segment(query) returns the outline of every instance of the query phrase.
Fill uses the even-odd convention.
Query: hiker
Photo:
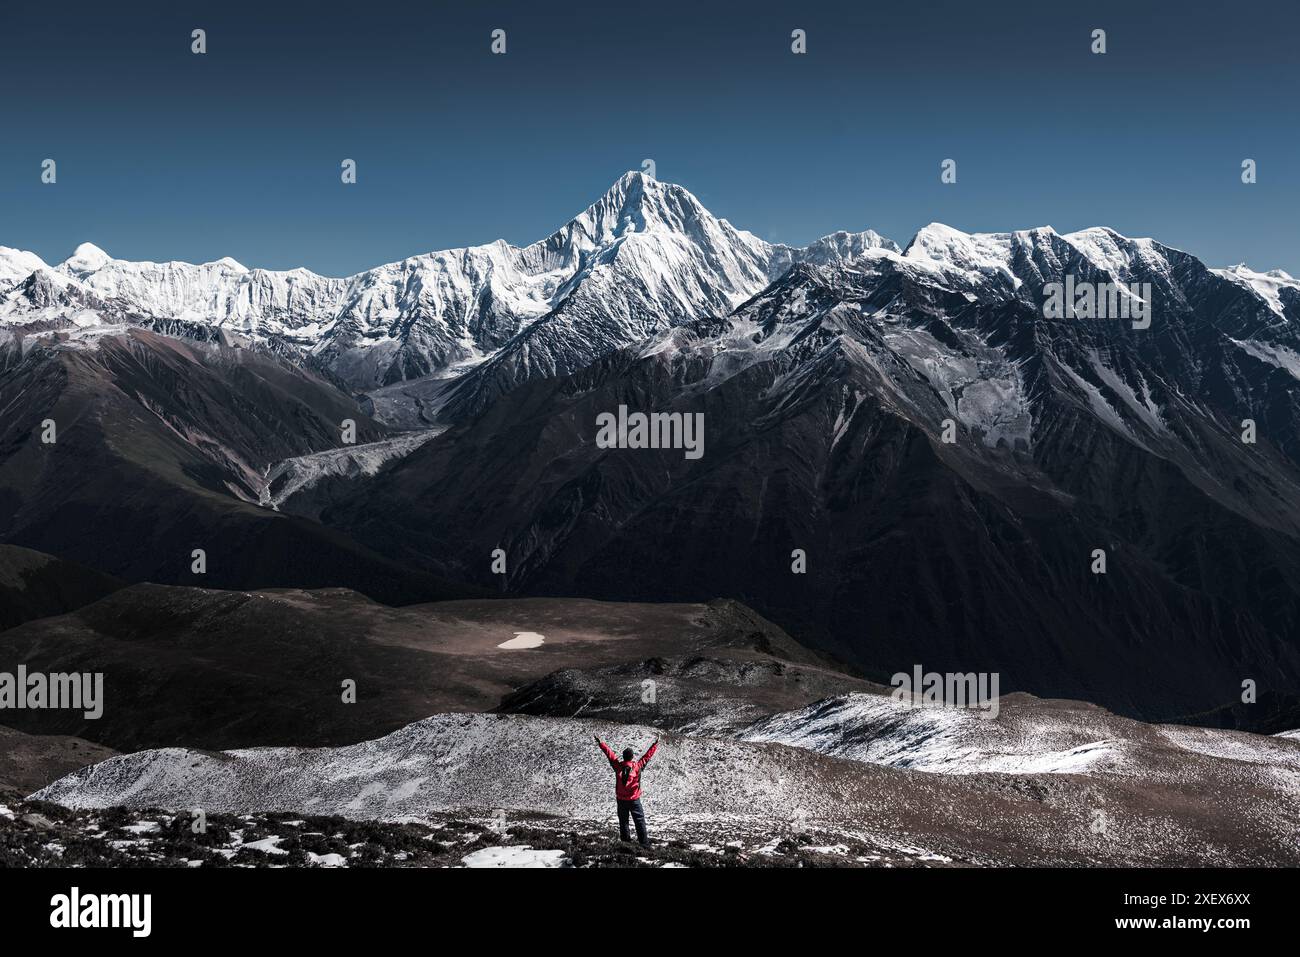
[[[633,748],[625,748],[620,761],[614,751],[595,734],[596,741],[616,773],[616,797],[621,841],[630,841],[628,822],[629,815],[635,824],[638,842],[644,847],[649,845],[644,813],[641,802],[641,772],[657,750],[658,737],[640,759],[634,759]]]

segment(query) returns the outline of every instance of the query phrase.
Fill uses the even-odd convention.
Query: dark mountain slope
[[[88,564],[126,579],[233,587],[349,585],[383,600],[406,601],[470,594],[394,563],[317,524],[256,506],[267,470],[276,460],[338,445],[342,421],[354,420],[359,444],[388,434],[334,387],[266,352],[169,338],[138,329],[86,339],[66,335],[12,338],[0,350],[5,370],[0,383],[0,538]],[[206,551],[207,572],[200,576],[190,571],[193,549]],[[41,442],[44,420],[56,423],[57,442]]]
[[[71,614],[39,620],[0,633],[0,672],[25,664],[30,671],[99,672],[104,675],[103,717],[88,721],[79,711],[17,710],[6,713],[6,724],[33,734],[72,734],[122,750],[179,745],[208,749],[283,744],[315,746],[355,743],[439,712],[492,710],[508,694],[555,671],[679,655],[707,655],[739,661],[800,666],[834,674],[817,655],[799,646],[775,626],[737,603],[640,605],[554,599],[452,601],[391,609],[346,589],[245,592],[136,584]],[[523,631],[545,636],[539,648],[500,647]],[[343,681],[355,681],[356,703],[343,702]]]
[[[883,252],[843,268],[796,267],[725,321],[693,324],[608,355],[574,375],[527,384],[426,446],[321,518],[426,568],[490,583],[486,551],[506,548],[512,591],[638,600],[733,595],[880,679],[913,668],[1000,672],[1004,689],[1091,700],[1128,714],[1168,719],[1235,700],[1246,677],[1273,692],[1300,690],[1300,475],[1289,444],[1297,418],[1297,382],[1278,380],[1297,335],[1249,294],[1185,255],[1144,241],[1100,269],[1056,234],[1015,237],[1009,260],[1023,275],[935,267]],[[1043,272],[1151,282],[1155,323],[1144,331],[1117,320],[1050,320],[1041,315]],[[697,462],[677,450],[597,449],[596,417],[619,408],[703,412],[707,451]],[[1239,441],[1245,417],[1268,423],[1253,446]],[[808,574],[791,573],[793,549],[807,551]],[[1106,551],[1107,573],[1092,574],[1093,550]],[[958,427],[954,445],[941,440],[945,419]]]
[[[11,545],[0,544],[0,630],[35,619],[68,612],[97,600],[126,585],[123,581],[78,564],[61,560],[49,555]]]
[[[7,804],[83,767],[105,760],[115,753],[112,749],[73,737],[54,735],[31,735],[0,725],[0,803]]]

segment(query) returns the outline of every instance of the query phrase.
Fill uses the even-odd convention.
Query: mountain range
[[[722,313],[762,288],[795,261],[830,262],[889,242],[871,232],[834,234],[804,249],[769,244],[711,215],[688,191],[628,172],[594,205],[547,238],[521,249],[502,242],[419,255],[338,280],[300,269],[285,271],[249,269],[230,258],[204,264],[117,261],[91,243],[82,244],[66,261],[50,267],[33,253],[0,247],[0,315],[9,320],[90,318],[94,324],[115,320],[178,329],[192,323],[294,348],[359,390],[428,376],[502,352],[533,375],[567,371],[603,352],[610,342],[632,342],[662,325]]]
[[[389,604],[501,594],[686,602],[739,598],[799,638],[880,681],[919,662],[938,671],[999,671],[1004,689],[1086,699],[1129,715],[1165,720],[1233,704],[1247,681],[1283,699],[1300,691],[1300,283],[1281,272],[1210,268],[1185,251],[1103,229],[972,234],[931,223],[902,247],[872,232],[837,233],[801,249],[768,243],[712,215],[685,189],[630,172],[589,208],[543,241],[521,248],[503,242],[419,256],[343,279],[245,268],[231,259],[202,265],[122,262],[87,244],[59,265],[0,247],[0,537],[128,580],[235,588],[347,586]],[[604,448],[595,441],[597,417],[620,409],[704,414],[707,453],[696,462],[675,449]],[[1141,298],[1150,326],[1112,317],[1049,318],[1043,307],[1056,285],[1114,288]],[[207,550],[205,580],[190,572],[192,548]],[[58,424],[57,443],[40,441],[45,419]],[[355,448],[339,439],[345,419],[355,425]]]

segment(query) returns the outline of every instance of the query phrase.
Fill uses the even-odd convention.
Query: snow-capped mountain
[[[503,353],[460,377],[445,407],[461,424],[321,513],[325,523],[426,561],[431,571],[493,583],[473,557],[500,546],[510,555],[509,586],[523,592],[650,600],[732,596],[877,676],[922,660],[951,671],[1000,671],[1008,687],[1097,701],[1125,713],[1168,720],[1238,698],[1241,676],[1267,669],[1276,692],[1300,689],[1300,400],[1300,300],[1278,275],[1261,289],[1238,269],[1225,276],[1178,249],[1098,228],[1063,235],[1049,228],[974,236],[935,223],[922,229],[904,251],[878,244],[826,265],[801,260],[728,314],[657,330],[568,374],[526,383],[486,378],[538,336],[520,335]],[[621,407],[704,414],[707,452],[697,462],[672,449],[604,449],[595,444],[596,416]],[[1110,288],[1131,318],[1046,315],[1051,288]],[[810,557],[806,576],[790,572],[795,548]],[[1090,571],[1098,548],[1106,554],[1106,570]],[[561,321],[563,306],[529,330]]]
[[[550,238],[522,249],[501,243],[416,257],[344,280],[245,269],[228,261],[199,266],[116,262],[94,247],[0,287],[0,315],[18,348],[0,350],[12,370],[11,450],[28,450],[32,395],[61,395],[48,367],[102,407],[110,394],[86,386],[94,360],[32,352],[38,340],[56,352],[118,341],[97,331],[107,321],[206,340],[202,364],[227,396],[233,361],[212,326],[268,345],[252,353],[299,360],[311,377],[372,390],[362,404],[379,426],[450,425],[428,441],[385,441],[359,453],[336,454],[333,426],[309,442],[233,434],[288,454],[233,457],[189,428],[175,454],[251,473],[235,483],[251,501],[277,505],[428,575],[500,590],[482,557],[500,546],[510,555],[504,586],[517,592],[668,601],[737,597],[871,674],[925,660],[945,669],[1001,671],[1008,687],[1096,701],[1126,713],[1169,720],[1237,700],[1241,676],[1266,672],[1280,695],[1300,692],[1300,283],[1283,273],[1209,268],[1187,252],[1104,228],[969,234],[938,223],[923,227],[903,250],[873,233],[835,234],[800,250],[771,245],[709,214],[687,190],[632,173]],[[595,418],[623,406],[704,413],[708,454],[695,462],[670,449],[607,450],[594,443]],[[10,526],[31,536],[23,543],[63,554],[85,523],[61,498],[79,485],[49,484],[32,508],[23,458],[13,454]],[[111,393],[120,422],[146,413],[167,425],[196,422],[188,405],[140,388],[136,397]],[[109,354],[161,362],[171,340],[137,337]],[[1048,308],[1066,290],[1087,290],[1112,316],[1070,301],[1070,317]],[[141,513],[119,510],[107,538],[122,542]],[[793,549],[817,556],[807,577],[790,573]],[[10,277],[33,261],[6,250]],[[1104,573],[1088,570],[1099,548],[1110,564]],[[137,382],[134,365],[112,372]],[[131,448],[116,435],[103,448]]]
[[[1218,275],[1251,288],[1267,302],[1272,310],[1281,317],[1287,318],[1289,309],[1292,316],[1300,307],[1300,281],[1281,270],[1271,270],[1265,273],[1259,273],[1251,270],[1242,264],[1228,268],[1212,270]]]
[[[17,249],[0,246],[0,291],[31,275],[38,270],[47,268],[43,260],[36,254]]]
[[[433,375],[470,370],[443,401],[453,418],[483,411],[496,397],[533,378],[571,373],[600,357],[670,327],[727,314],[798,264],[832,268],[851,262],[885,264],[975,296],[1036,293],[1048,278],[1069,270],[1104,274],[1121,283],[1140,272],[1154,274],[1159,292],[1174,295],[1167,252],[1187,258],[1148,239],[1131,240],[1103,227],[1060,236],[1048,227],[1003,234],[967,234],[938,223],[927,226],[903,250],[872,231],[832,234],[804,248],[773,245],[712,215],[688,190],[631,171],[620,178],[599,200],[549,237],[522,249],[502,242],[424,254],[337,280],[304,270],[249,269],[230,258],[203,264],[120,261],[88,242],[55,267],[22,250],[0,248],[0,322],[138,323],[175,335],[211,326],[301,353],[355,389],[366,391]],[[1300,308],[1300,283],[1280,271],[1258,274],[1240,266],[1213,274],[1252,293],[1280,319]],[[1283,366],[1298,361],[1290,348],[1274,349],[1266,336],[1263,345],[1243,345]]]
[[[873,233],[836,233],[803,250],[768,243],[713,216],[686,190],[631,171],[590,207],[546,239],[520,249],[503,242],[420,255],[339,280],[301,269],[286,271],[248,269],[230,258],[203,264],[119,261],[92,244],[81,244],[70,258],[51,268],[33,254],[0,247],[0,319],[10,323],[77,318],[84,324],[88,312],[106,322],[199,323],[263,339],[280,339],[310,354],[352,386],[363,389],[429,375],[502,352],[492,374],[500,380],[504,367],[512,380],[576,369],[613,347],[635,341],[656,329],[713,314],[724,314],[796,261],[830,262],[892,244]]]

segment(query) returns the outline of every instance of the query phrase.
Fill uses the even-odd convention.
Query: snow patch
[[[311,864],[324,867],[341,867],[346,866],[347,862],[345,858],[340,854],[336,853],[316,854],[312,852],[307,852],[308,859]]]
[[[538,633],[529,631],[514,632],[515,637],[497,645],[498,648],[510,650],[530,649],[540,647],[545,641],[544,636]]]
[[[1300,281],[1281,270],[1272,270],[1265,273],[1254,272],[1243,265],[1238,265],[1224,269],[1211,269],[1212,273],[1252,290],[1280,317],[1285,318],[1286,313],[1282,298],[1282,291],[1288,289],[1300,294]]]
[[[489,847],[478,850],[464,856],[461,861],[466,867],[475,868],[555,868],[563,866],[565,855],[563,850],[538,850],[526,846],[509,846]]]
[[[268,468],[262,482],[258,504],[277,510],[296,494],[312,487],[327,477],[372,477],[393,461],[407,456],[444,431],[445,426],[355,446],[347,446],[285,459]]]
[[[283,838],[279,836],[272,836],[267,838],[239,845],[240,847],[268,854],[277,855],[287,855],[288,851],[282,849],[278,846]]]
[[[1295,378],[1300,379],[1300,354],[1284,345],[1263,342],[1256,340],[1247,340],[1241,341],[1233,339],[1233,343],[1253,357],[1287,372]]]

